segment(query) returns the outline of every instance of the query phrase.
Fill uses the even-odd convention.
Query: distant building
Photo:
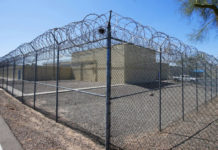
[[[133,45],[129,44],[121,44],[112,46],[112,55],[111,68],[112,73],[111,78],[113,84],[122,84],[126,83],[133,84],[138,84],[142,83],[153,82],[159,79],[159,64],[156,59],[157,55],[155,51],[151,49]],[[60,73],[59,80],[73,80],[93,82],[106,82],[106,68],[107,52],[106,48],[99,48],[97,49],[92,49],[80,52],[72,53],[72,61],[60,61]],[[38,81],[47,80],[56,80],[56,64],[55,67],[51,61],[50,63],[46,63],[37,66],[37,75]],[[24,80],[34,80],[34,65],[25,65],[25,71]],[[169,71],[170,69],[168,64],[162,63],[162,79],[165,80],[169,78]],[[22,66],[16,66],[15,79],[21,79],[22,75]],[[12,67],[8,68],[12,71]],[[12,78],[12,75],[9,76]]]
[[[119,44],[121,45],[116,45],[112,47],[111,55],[112,59],[111,65],[112,67],[112,83],[126,83],[135,84],[149,82],[153,82],[158,79],[159,73],[159,63],[156,62],[156,51],[150,49],[137,46],[129,44]],[[99,49],[94,49],[86,51],[78,52],[72,54],[72,71],[73,79],[78,80],[96,82],[106,82],[106,56],[107,58],[106,48],[97,48]],[[168,79],[168,75],[169,69],[168,64],[162,64],[162,79]]]

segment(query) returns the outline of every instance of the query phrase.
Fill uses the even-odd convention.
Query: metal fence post
[[[58,104],[59,100],[58,102],[59,98],[59,92],[58,94],[59,86],[59,45],[57,45],[57,62],[56,77],[56,123],[58,120],[58,105],[59,103]]]
[[[183,56],[184,58],[183,54],[183,52],[181,57],[182,65],[182,118],[184,122],[184,60]]]
[[[3,62],[3,72],[2,83],[2,87],[4,90],[4,68],[5,66]]]
[[[207,73],[206,62],[205,64],[205,103],[207,103],[207,80],[206,82],[207,78],[207,76],[206,78],[207,74],[206,71]]]
[[[15,75],[16,67],[15,69],[16,65],[16,60],[14,58],[13,65],[13,75],[12,88],[12,94],[14,97],[14,85],[15,79]]]
[[[217,65],[216,67],[216,97],[217,95]]]
[[[196,84],[196,109],[198,112],[198,79],[197,75],[198,63],[196,61],[196,69],[195,76],[196,82],[195,80]]]
[[[34,105],[33,106],[35,110],[36,95],[36,88],[37,74],[37,66],[38,56],[37,51],[35,55],[35,60],[34,73]]]
[[[23,56],[23,60],[22,69],[22,97],[21,98],[23,104],[24,102],[24,98],[23,100],[24,94],[24,85],[25,71],[25,56]]]
[[[2,74],[3,70],[2,65],[0,62],[0,66],[1,72],[0,70],[1,77],[0,75],[1,79],[1,84],[0,89],[2,86]]]
[[[53,74],[51,75],[53,75],[52,79],[55,80],[56,73],[55,70],[56,66],[55,68],[55,47],[54,45],[53,56]]]
[[[160,46],[160,55],[159,53],[160,58],[158,59],[160,59],[159,70],[159,131],[163,130],[162,129],[162,86],[161,88],[162,82],[161,83],[162,77],[162,49]]]
[[[9,61],[7,61],[7,78],[6,83],[7,87],[6,89],[8,92],[8,82],[9,70]]]
[[[213,68],[212,65],[212,63],[210,67],[211,77],[211,101],[213,97],[212,93],[213,95],[212,91],[213,93],[213,88],[212,90],[213,86],[212,83],[213,85],[212,81],[213,79],[212,75],[213,77],[212,68]]]
[[[3,71],[3,64],[1,62],[1,87],[2,89],[2,85],[3,77],[2,75]]]
[[[105,142],[106,150],[109,150],[110,148],[110,138],[111,134],[110,136],[111,124],[111,101],[110,103],[111,95],[111,22],[110,24],[111,19],[112,11],[110,11],[109,22],[108,21],[107,34],[107,70],[106,74],[107,72],[106,79],[107,79],[106,84],[106,88],[107,86],[106,91],[106,138]]]

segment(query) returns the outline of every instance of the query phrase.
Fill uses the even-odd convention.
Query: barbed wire
[[[10,52],[6,55],[0,58],[0,62],[3,63],[9,61],[13,59],[20,59],[23,57],[31,56],[37,53],[40,55],[39,60],[45,60],[53,57],[54,52],[59,47],[61,57],[62,56],[71,55],[72,53],[80,51],[84,51],[97,48],[105,47],[106,43],[105,39],[107,38],[107,26],[109,19],[109,13],[99,15],[97,14],[89,14],[82,19],[81,21],[73,22],[65,26],[58,28],[54,28],[49,30],[35,38],[31,42],[22,44],[14,50]],[[183,42],[176,38],[168,35],[166,33],[160,32],[149,26],[145,26],[139,23],[132,18],[124,17],[114,12],[113,11],[111,22],[111,31],[112,39],[120,42],[121,43],[128,43],[152,49],[160,53],[160,48],[165,56],[177,56],[173,59],[180,58],[182,54],[185,57],[194,57],[198,61],[205,61],[213,65],[218,64],[218,59],[213,56],[206,53],[200,51],[196,48],[183,43]],[[116,44],[117,42],[112,43]]]

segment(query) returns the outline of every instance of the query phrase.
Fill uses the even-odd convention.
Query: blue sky
[[[211,33],[209,38],[204,41],[206,42],[196,43],[189,41],[187,35],[192,32],[192,30],[199,27],[198,18],[197,16],[192,19],[188,19],[181,15],[179,11],[179,4],[177,0],[0,0],[0,17],[1,21],[0,26],[0,56],[2,56],[13,50],[21,44],[30,41],[40,34],[51,28],[63,26],[73,21],[79,21],[86,15],[90,13],[96,13],[101,14],[106,12],[112,10],[124,16],[133,18],[144,25],[148,25],[154,27],[156,30],[164,32],[181,40],[185,43],[192,45],[205,52],[218,56],[218,43],[214,36],[215,34]]]

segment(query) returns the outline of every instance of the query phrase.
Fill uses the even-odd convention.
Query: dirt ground
[[[83,135],[73,130],[55,122],[55,121],[49,119],[41,114],[37,112],[25,105],[24,105],[2,90],[0,90],[0,114],[5,120],[11,129],[15,136],[21,144],[24,150],[81,150],[79,149],[86,150],[100,150],[105,148],[101,145],[97,144],[90,139]]]

